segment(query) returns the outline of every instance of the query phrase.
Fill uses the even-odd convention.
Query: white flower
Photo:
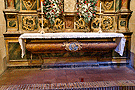
[[[85,9],[88,8],[86,4],[84,5]]]
[[[92,6],[90,5],[92,4],[88,3],[88,7]]]
[[[84,11],[81,11],[81,13],[84,13]]]
[[[58,8],[55,2],[53,8],[57,8],[56,9]]]
[[[58,9],[56,13],[59,13],[59,11]]]

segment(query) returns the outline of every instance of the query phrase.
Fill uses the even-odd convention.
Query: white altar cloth
[[[87,33],[77,32],[73,33],[75,32],[69,33],[66,32],[62,33],[47,33],[43,34],[37,33],[25,33],[20,36],[19,39],[18,39],[21,46],[22,52],[22,59],[25,54],[25,44],[24,39],[54,39],[69,38],[116,38],[117,47],[116,47],[115,51],[121,55],[122,57],[123,55],[124,50],[126,39],[125,40],[124,35],[121,33]]]

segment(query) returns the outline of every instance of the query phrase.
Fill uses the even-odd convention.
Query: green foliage
[[[81,0],[80,2],[78,1],[76,6],[77,8],[77,13],[78,11],[77,15],[82,16],[83,16],[86,23],[88,23],[90,20],[91,19],[95,16],[96,12],[96,8],[97,6],[96,3],[97,5],[97,0]]]
[[[43,9],[46,16],[46,18],[48,18],[52,26],[52,23],[53,25],[55,20],[58,16],[59,18],[59,15],[63,12],[61,8],[61,2],[60,4],[59,0],[47,0],[45,1],[44,1],[43,5]]]

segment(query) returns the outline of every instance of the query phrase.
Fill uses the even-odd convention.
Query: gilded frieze
[[[86,24],[83,18],[79,18],[79,20],[77,19],[74,24],[75,28],[74,32],[75,31],[79,31],[84,32],[90,31],[88,29],[88,24]]]
[[[57,31],[57,30],[61,30],[61,32],[64,28],[64,24],[63,20],[62,20],[58,18],[54,20],[56,21],[55,22],[53,28],[54,29]]]
[[[43,19],[43,28],[49,27],[48,26],[48,20],[44,18]],[[42,19],[40,17],[38,24],[39,22],[39,27],[42,28]]]
[[[33,31],[37,29],[38,28],[37,23],[37,17],[33,16],[23,16],[22,19],[22,29],[28,31]]]
[[[7,21],[7,32],[17,32],[18,28],[17,15],[15,14],[8,14],[10,15],[6,15]]]
[[[110,10],[114,10],[114,0],[103,0],[102,4],[102,8],[106,11]]]
[[[101,18],[97,17],[93,19],[91,23],[91,29],[94,31],[98,31],[99,30],[100,20],[100,19]]]
[[[35,0],[22,0],[22,10],[36,10],[37,8],[36,9],[37,6],[36,5],[37,1]]]
[[[109,31],[113,29],[114,25],[114,18],[110,16],[104,16],[102,19],[101,26],[102,24],[102,30],[105,31]]]

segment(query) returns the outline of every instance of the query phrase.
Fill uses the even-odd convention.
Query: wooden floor
[[[11,68],[7,70],[1,75],[0,80],[0,85],[12,85],[29,84],[43,84],[60,83],[65,83],[82,82],[87,82],[104,81],[108,81],[125,80],[135,80],[135,72],[134,70],[129,68],[125,66],[115,67],[108,66],[106,67],[90,67],[76,68],[58,69],[46,69],[40,70],[40,68],[36,68],[20,69]]]

